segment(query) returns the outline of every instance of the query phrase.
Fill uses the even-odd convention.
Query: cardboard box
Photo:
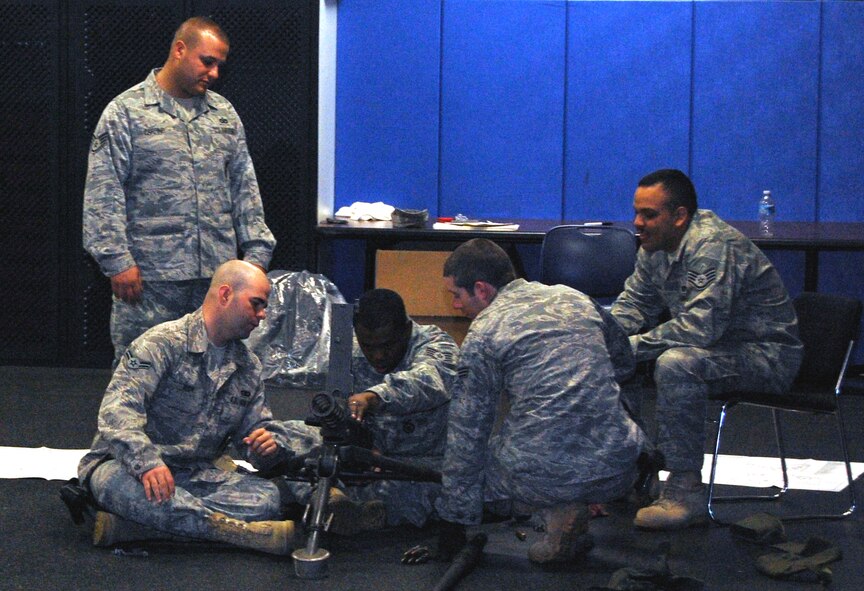
[[[407,313],[412,316],[453,317],[462,315],[451,307],[452,298],[443,285],[443,265],[450,253],[449,251],[423,251],[403,250],[397,251],[377,250],[376,257],[375,287],[380,288],[387,288],[399,293],[405,302]]]

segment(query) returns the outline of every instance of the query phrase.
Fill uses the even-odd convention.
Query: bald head
[[[204,302],[203,309],[204,319],[210,341],[221,347],[229,341],[246,338],[264,317],[270,290],[270,281],[260,268],[245,261],[231,260],[219,266],[214,275]]]
[[[215,272],[208,291],[208,296],[213,292],[218,292],[218,288],[222,285],[227,285],[236,291],[244,288],[257,279],[262,279],[267,280],[266,276],[260,268],[250,263],[240,260],[229,260],[218,267]]]

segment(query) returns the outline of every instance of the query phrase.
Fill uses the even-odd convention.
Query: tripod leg
[[[294,551],[292,555],[296,575],[300,578],[307,579],[320,579],[327,576],[327,561],[330,555],[328,551],[320,547],[321,540],[326,529],[325,518],[330,486],[330,476],[319,479],[317,487],[313,495],[312,506],[312,518],[310,524],[310,530],[305,547]]]

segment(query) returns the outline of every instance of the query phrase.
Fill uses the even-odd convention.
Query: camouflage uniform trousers
[[[679,347],[668,349],[657,358],[654,376],[657,393],[656,412],[657,434],[657,447],[665,456],[666,469],[670,471],[700,471],[703,465],[706,433],[705,422],[709,395],[740,390],[750,390],[782,394],[794,378],[798,367],[798,360],[787,362],[769,354],[761,347],[743,344],[738,346],[707,349],[694,347]]]
[[[103,509],[140,524],[175,535],[201,539],[211,539],[207,518],[215,512],[245,521],[256,521],[280,519],[282,514],[280,493],[275,484],[262,478],[230,472],[214,467],[187,469],[172,469],[175,482],[175,495],[161,505],[147,500],[142,483],[126,471],[119,461],[112,459],[94,469],[89,485],[95,499]]]
[[[498,515],[512,515],[528,513],[540,509],[557,505],[562,501],[554,501],[546,492],[559,488],[561,483],[557,481],[544,482],[540,481],[532,482],[530,490],[525,487],[515,487],[508,476],[515,469],[504,466],[495,457],[489,457],[484,471],[485,481],[483,493],[485,509]],[[621,473],[608,477],[585,481],[577,484],[568,484],[567,491],[568,502],[597,503],[605,503],[624,497],[634,486],[638,474],[635,462],[631,467]],[[555,495],[559,499],[564,495]]]
[[[113,299],[110,323],[110,331],[114,352],[114,368],[118,364],[128,346],[139,336],[152,327],[167,321],[174,320],[194,311],[202,304],[210,283],[210,279],[195,279],[183,281],[143,281],[141,300],[135,304],[129,304],[115,297]]]

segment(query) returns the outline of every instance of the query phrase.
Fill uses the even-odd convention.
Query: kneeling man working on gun
[[[535,514],[543,523],[546,535],[528,549],[528,558],[536,564],[571,560],[577,552],[577,538],[588,531],[589,503],[601,503],[625,496],[637,478],[637,462],[646,437],[621,404],[619,388],[604,336],[604,320],[591,298],[564,285],[549,286],[517,279],[510,259],[498,245],[486,239],[474,239],[459,246],[444,263],[444,282],[453,299],[453,306],[473,320],[462,345],[449,413],[446,453],[442,473],[442,492],[435,504],[442,523],[438,557],[452,556],[465,542],[465,526],[480,524],[484,510],[511,515]]]

